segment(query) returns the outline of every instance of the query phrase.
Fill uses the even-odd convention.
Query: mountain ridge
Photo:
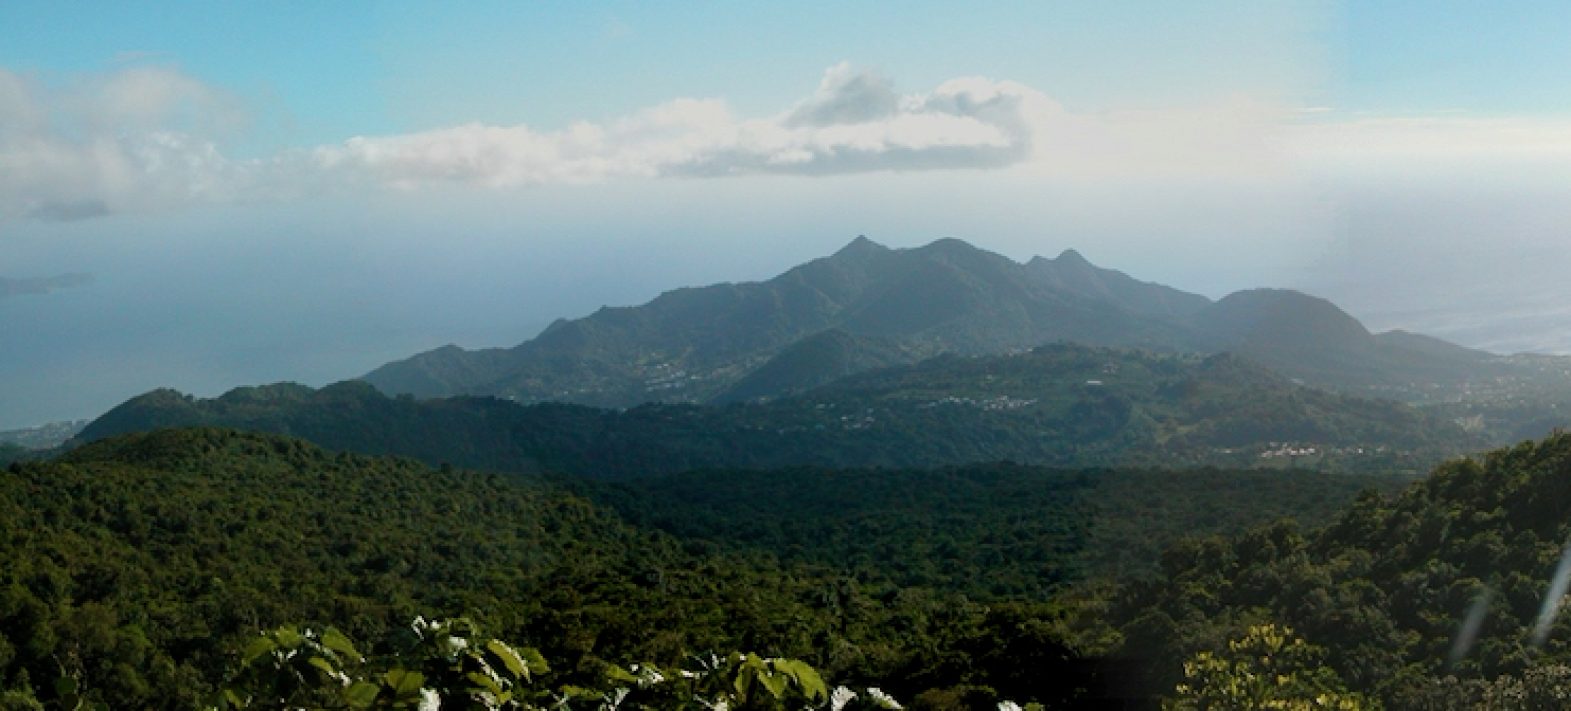
[[[1074,249],[1021,263],[950,237],[912,248],[890,248],[861,235],[832,254],[800,264],[768,280],[672,289],[639,306],[604,307],[580,319],[558,319],[534,338],[509,348],[469,350],[449,345],[384,365],[362,377],[384,392],[427,397],[487,395],[523,402],[560,402],[621,409],[647,402],[718,403],[784,397],[861,370],[912,363],[943,353],[982,355],[1016,352],[1055,342],[1202,354],[1233,351],[1287,376],[1318,387],[1415,403],[1463,401],[1504,381],[1506,390],[1536,396],[1550,388],[1571,403],[1571,363],[1504,357],[1405,332],[1373,333],[1329,300],[1287,289],[1248,289],[1213,300],[1095,265]],[[1499,415],[1512,428],[1522,415]]]
[[[1182,340],[1180,330],[1165,321],[1176,312],[1190,311],[1207,299],[1092,266],[1072,251],[1062,255],[1064,266],[1042,258],[1023,264],[952,238],[909,249],[891,249],[861,236],[833,254],[798,265],[769,280],[673,289],[639,306],[604,307],[581,319],[559,319],[534,338],[509,348],[468,351],[448,346],[382,366],[363,377],[387,393],[427,397],[461,394],[491,394],[527,402],[552,400],[624,408],[644,401],[701,402],[715,398],[795,342],[830,329],[896,341],[911,361],[942,352],[997,353],[1066,339],[1096,345],[1161,347]]]

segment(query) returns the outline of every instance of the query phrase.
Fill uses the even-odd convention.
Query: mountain
[[[1318,385],[1348,390],[1391,391],[1403,399],[1413,399],[1425,385],[1466,383],[1469,379],[1483,380],[1500,373],[1504,359],[1425,336],[1398,331],[1375,335],[1331,302],[1291,290],[1257,289],[1233,293],[1198,313],[1193,325],[1208,350],[1235,352],[1278,371]]]
[[[1060,341],[1168,352],[1233,353],[1316,387],[1431,406],[1499,443],[1566,424],[1571,408],[1571,359],[1545,356],[1500,356],[1401,331],[1375,334],[1329,301],[1291,290],[1255,288],[1212,300],[1095,266],[1073,250],[1022,264],[951,238],[912,249],[889,249],[860,236],[835,254],[800,265],[768,281],[676,289],[640,306],[604,308],[585,318],[557,321],[535,338],[513,348],[469,351],[451,345],[383,366],[364,377],[383,392],[428,397],[488,395],[524,402],[560,402],[626,409],[646,402],[719,403],[766,400],[797,394],[852,373],[918,361],[939,354],[976,355],[1010,353]]]
[[[825,375],[779,379],[779,370],[801,371],[804,353],[785,354],[790,366],[775,362],[776,375],[764,374],[743,386],[744,379],[800,341],[835,329],[832,339],[871,339],[881,344],[865,357],[844,358],[845,345],[828,342],[803,347],[808,354],[827,352],[829,372],[915,360],[943,352],[966,354],[1000,353],[1065,340],[1090,344],[1163,348],[1185,341],[1183,328],[1173,322],[1205,306],[1207,299],[1094,267],[1071,250],[1055,260],[1036,259],[1024,265],[950,238],[915,249],[888,249],[861,236],[833,255],[804,264],[767,281],[672,290],[639,307],[604,308],[582,319],[557,321],[534,339],[512,348],[466,351],[451,345],[376,369],[364,378],[385,392],[430,397],[463,394],[493,395],[528,402],[545,400],[624,408],[649,401],[702,402],[718,398],[775,396],[829,379]]]
[[[507,471],[553,471],[603,478],[625,478],[699,468],[862,467],[924,467],[1001,460],[1060,466],[1115,465],[1331,466],[1362,471],[1410,472],[1482,442],[1451,423],[1397,403],[1341,395],[1298,385],[1235,356],[1196,357],[1061,344],[1006,356],[940,356],[915,364],[857,373],[790,397],[714,406],[652,404],[623,410],[556,404],[524,405],[496,398],[389,399],[364,382],[346,382],[315,390],[292,384],[238,389],[212,400],[197,400],[168,391],[155,391],[114,408],[82,431],[82,441],[160,427],[200,425],[238,427],[300,436],[334,449],[413,456],[431,462]]]

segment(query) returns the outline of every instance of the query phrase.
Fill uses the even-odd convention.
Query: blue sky
[[[94,414],[157,385],[211,395],[237,385],[288,379],[318,384],[358,375],[387,360],[453,341],[470,347],[517,344],[555,318],[643,300],[676,286],[767,277],[864,234],[896,247],[956,236],[1018,259],[1076,248],[1097,263],[1215,297],[1246,286],[1295,286],[1332,298],[1375,327],[1411,327],[1488,349],[1571,351],[1571,321],[1542,306],[1571,300],[1555,267],[1571,257],[1571,6],[1564,3],[1377,2],[791,3],[64,3],[13,1],[0,4],[0,279],[91,272],[93,284],[57,293],[0,298],[0,378],[0,428]],[[1509,322],[1480,316],[1480,307],[1516,314]]]
[[[844,59],[889,72],[917,86],[972,74],[1006,77],[1044,88],[1069,106],[1090,107],[1201,102],[1234,92],[1284,93],[1321,104],[1376,111],[1566,112],[1566,99],[1555,81],[1571,71],[1571,6],[1555,2],[1508,3],[1392,1],[1368,3],[1148,2],[1065,3],[835,2],[801,3],[467,3],[457,10],[449,3],[188,2],[75,4],[18,0],[0,5],[0,26],[11,28],[0,48],[0,66],[64,79],[132,63],[169,64],[288,116],[295,141],[318,144],[358,134],[419,130],[463,121],[524,122],[546,126],[617,115],[676,96],[724,96],[744,110],[772,111],[810,90],[817,72]]]

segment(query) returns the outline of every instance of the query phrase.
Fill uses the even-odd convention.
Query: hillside
[[[1163,555],[1163,576],[1151,582],[1127,586],[1113,604],[1111,619],[1124,638],[1124,650],[1146,650],[1149,658],[1168,661],[1151,688],[1167,687],[1177,676],[1176,662],[1201,649],[1218,649],[1249,625],[1267,622],[1288,625],[1306,640],[1327,650],[1327,661],[1351,687],[1377,694],[1392,708],[1473,708],[1489,697],[1497,700],[1487,708],[1554,708],[1559,703],[1509,705],[1509,698],[1547,699],[1571,663],[1571,622],[1558,603],[1563,590],[1550,586],[1564,568],[1564,546],[1571,534],[1571,436],[1559,436],[1446,464],[1393,499],[1368,494],[1326,528],[1303,532],[1291,526],[1270,526],[1239,537],[1198,540]]]
[[[424,460],[505,471],[555,471],[608,479],[705,468],[854,467],[925,467],[1001,460],[1058,466],[1125,465],[1169,467],[1291,465],[1387,472],[1416,472],[1440,458],[1480,443],[1456,426],[1395,403],[1338,395],[1297,385],[1232,356],[1198,358],[1063,345],[1007,356],[945,357],[850,376],[793,397],[721,406],[649,405],[621,411],[566,405],[522,405],[492,398],[409,399],[385,397],[363,383],[342,383],[318,390],[289,385],[238,389],[213,400],[197,400],[169,391],[154,391],[115,408],[83,430],[81,441],[160,427],[215,425],[296,435],[339,450],[408,455]]]

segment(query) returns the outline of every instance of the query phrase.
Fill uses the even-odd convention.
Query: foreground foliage
[[[265,633],[248,644],[239,671],[221,690],[218,708],[295,708],[546,709],[687,708],[726,709],[899,709],[903,706],[875,686],[858,692],[843,686],[831,690],[813,667],[799,660],[738,653],[698,658],[684,668],[663,670],[651,664],[605,665],[597,686],[552,685],[549,666],[539,651],[483,636],[467,619],[432,621],[416,618],[400,651],[374,659],[361,656],[350,639],[332,627],[320,633],[285,626]]]

